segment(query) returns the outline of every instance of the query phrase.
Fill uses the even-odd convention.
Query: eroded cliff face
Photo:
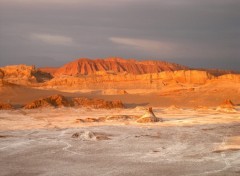
[[[148,74],[135,75],[131,74],[120,74],[116,75],[112,74],[104,75],[98,76],[100,75],[85,76],[80,77],[68,76],[56,77],[48,82],[46,82],[45,86],[56,87],[68,87],[91,88],[91,89],[98,88],[122,88],[120,89],[129,88],[159,88],[166,85],[174,83],[177,84],[204,84],[208,82],[218,78],[204,71],[190,70],[180,70],[178,71],[167,71],[158,73]]]
[[[191,70],[179,70],[181,71],[166,72],[162,72],[156,75],[159,75],[158,78],[163,80],[165,81],[169,81],[173,80],[179,83],[183,83],[198,84],[203,84],[212,79],[216,77],[212,75],[205,71]]]
[[[35,66],[21,65],[12,65],[8,66],[2,67],[0,69],[0,84],[3,84],[4,81],[7,82],[15,84],[24,85],[29,85],[40,82],[43,82],[47,80],[51,79],[51,75],[48,73],[43,72],[35,68]]]
[[[238,82],[239,84],[240,80],[240,74],[228,74],[224,75],[217,77],[219,80],[223,80],[227,81],[230,80],[236,82]]]
[[[106,109],[119,108],[124,108],[124,106],[122,102],[118,100],[108,101],[101,99],[91,99],[83,97],[69,98],[68,99],[62,95],[58,94],[50,96],[41,98],[33,101],[29,103],[24,106],[25,109],[34,109],[38,108],[55,107],[83,107],[102,108]],[[0,102],[0,110],[2,106],[1,107],[2,104]]]
[[[137,88],[157,89],[170,84],[194,84],[201,85],[210,82],[214,82],[229,81],[239,83],[240,81],[240,74],[227,74],[219,76],[215,76],[206,71],[194,70],[186,70],[187,67],[175,64],[159,61],[144,61],[128,60],[117,58],[110,58],[108,59],[98,59],[94,60],[84,59],[80,59],[69,63],[60,68],[46,68],[45,71],[51,72],[54,76],[53,78],[50,73],[44,72],[44,69],[37,69],[33,66],[19,65],[8,66],[0,68],[0,85],[2,86],[6,82],[23,85],[47,88],[68,88],[91,89],[135,89]]]
[[[35,72],[35,68],[34,66],[20,65],[12,65],[3,67],[0,68],[3,74],[3,78],[2,79],[8,82],[16,84],[25,84],[32,83],[36,82],[36,78],[33,76],[33,72]]]
[[[8,110],[13,109],[12,105],[8,103],[4,103],[0,102],[0,110]]]
[[[69,63],[55,70],[49,69],[45,69],[43,68],[44,71],[49,70],[53,74],[56,76],[66,75],[73,76],[85,75],[98,74],[98,73],[102,74],[106,72],[107,73],[116,73],[114,74],[123,73],[127,73],[136,75],[140,74],[155,73],[163,71],[171,71],[178,70],[189,69],[188,67],[172,63],[170,63],[162,61],[137,61],[133,59],[132,60],[128,60],[120,58],[109,58],[105,59],[98,59],[94,60],[86,59],[79,59]]]

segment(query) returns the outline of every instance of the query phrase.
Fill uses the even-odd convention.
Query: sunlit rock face
[[[231,100],[228,99],[226,100],[220,104],[217,108],[218,111],[229,112],[236,112],[237,111],[234,104]]]
[[[22,64],[18,65],[13,65],[2,67],[0,69],[0,79],[4,80],[7,82],[22,85],[28,85],[35,84],[39,82],[42,82],[50,80],[52,78],[50,74],[45,72],[43,72],[37,69],[36,68],[35,66],[31,66]]]
[[[0,102],[0,110],[8,110],[13,109],[12,105],[8,103],[4,103]]]
[[[62,95],[57,94],[51,96],[40,98],[29,103],[24,106],[25,109],[35,109],[39,108],[56,107],[84,107],[101,108],[105,109],[120,108],[124,108],[124,106],[122,102],[118,100],[108,101],[106,101],[102,99],[93,99],[82,97],[70,98],[68,99]]]
[[[118,58],[109,58],[107,59],[98,59],[94,60],[86,59],[79,59],[58,68],[53,68],[49,67],[37,69],[35,66],[19,65],[14,65],[2,67],[0,69],[0,86],[3,86],[4,82],[28,86],[50,88],[58,89],[59,88],[66,88],[93,89],[97,88],[102,89],[115,89],[122,90],[136,88],[136,84],[138,88],[157,89],[170,84],[195,84],[200,85],[210,83],[216,83],[221,82],[223,85],[230,81],[236,83],[240,83],[240,74],[224,74],[232,72],[217,71],[218,75],[214,72],[209,72],[206,70],[196,70],[177,64],[160,61],[144,61],[130,60]],[[119,91],[113,94],[127,94],[127,91]],[[106,92],[106,94],[111,94],[111,92]]]
[[[72,62],[68,63],[62,67],[59,68],[54,71],[54,75],[58,76],[63,75],[69,75],[73,76],[80,75],[100,74],[109,73],[123,73],[125,72],[131,74],[138,75],[136,74],[156,73],[162,71],[172,71],[177,70],[188,69],[188,67],[172,63],[170,63],[162,61],[139,61],[132,59],[133,60],[128,60],[120,58],[108,58],[106,59],[98,59],[94,60],[86,59],[79,59]]]
[[[143,123],[158,122],[163,120],[161,119],[156,117],[154,113],[153,112],[152,107],[149,107],[146,111],[144,115],[140,117],[137,121],[139,123]]]
[[[25,109],[32,109],[46,107],[66,107],[70,106],[70,103],[64,96],[60,95],[55,95],[51,96],[43,98],[38,99],[33,101],[34,102],[29,103],[24,106]]]

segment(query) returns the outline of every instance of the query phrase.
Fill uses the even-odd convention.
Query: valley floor
[[[63,176],[67,175],[110,176],[127,176],[134,175],[141,176],[150,175],[187,176],[216,175],[220,176],[227,175],[240,175],[240,115],[239,111],[231,113],[218,112],[214,109],[182,109],[174,107],[164,108],[153,107],[155,115],[162,118],[163,122],[140,124],[130,120],[120,120],[101,122],[91,122],[87,123],[79,122],[77,119],[104,117],[114,115],[143,115],[145,108],[139,107],[126,109],[114,109],[110,110],[83,108],[52,108],[29,110],[20,109],[18,110],[1,111],[0,116],[0,175],[4,176],[17,175],[21,176],[36,175],[44,176],[49,175]]]

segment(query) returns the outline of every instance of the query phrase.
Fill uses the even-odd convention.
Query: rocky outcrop
[[[103,89],[114,89],[123,90],[129,88],[136,88],[137,84],[141,88],[152,88],[157,89],[163,86],[174,83],[186,84],[204,84],[212,80],[219,81],[231,81],[240,83],[240,74],[226,74],[219,76],[214,76],[207,71],[193,70],[187,67],[176,64],[160,61],[143,61],[129,60],[118,58],[110,58],[106,59],[98,59],[94,60],[86,59],[80,59],[69,63],[59,68],[49,68],[51,67],[37,69],[33,66],[21,65],[13,65],[0,68],[0,86],[2,86],[4,82],[30,86],[44,86],[48,88],[70,87],[83,88],[88,88],[92,89],[96,88]],[[116,94],[124,94],[128,92],[119,92]],[[55,75],[54,79],[52,75]]]
[[[8,103],[4,103],[0,102],[0,110],[8,110],[13,109],[12,105]]]
[[[81,98],[73,98],[72,100],[74,104],[74,106],[80,107],[84,107],[101,108],[107,109],[118,108],[124,108],[124,106],[122,102],[118,100],[112,101],[106,101],[102,99],[97,99]]]
[[[109,140],[111,135],[104,133],[95,132],[89,131],[83,131],[81,132],[75,132],[72,136],[72,138],[79,139],[85,141],[90,141],[105,140]]]
[[[52,95],[54,96],[44,97],[46,98],[41,98],[30,103],[25,105],[24,108],[27,109],[31,109],[47,107],[67,107],[71,106],[71,104],[64,96],[60,95]]]
[[[240,74],[228,74],[224,75],[217,77],[218,80],[232,81],[238,83],[240,83]]]
[[[23,85],[27,85],[35,83],[47,81],[51,79],[52,78],[50,74],[40,71],[33,66],[23,65],[12,65],[8,66],[2,67],[0,69],[0,80],[5,81],[11,83]]]
[[[190,70],[180,70],[178,71],[169,71],[157,73],[136,75],[129,74],[121,75],[123,74],[111,75],[105,75],[99,76],[95,75],[83,77],[65,76],[60,77],[56,77],[51,80],[44,85],[47,87],[55,88],[64,87],[87,88],[93,89],[97,88],[100,89],[104,89],[103,94],[120,94],[120,92],[111,92],[107,90],[122,90],[132,88],[139,88],[161,88],[161,87],[172,83],[203,84],[214,79],[214,76],[204,71]],[[123,95],[128,93],[126,92],[122,92]]]
[[[125,95],[129,93],[125,90],[111,89],[105,89],[107,90],[102,90],[102,94],[105,95]]]
[[[233,108],[235,106],[233,102],[230,100],[228,99],[224,101],[220,106],[224,108]]]
[[[4,85],[4,81],[3,80],[4,76],[4,72],[0,69],[0,87]]]
[[[163,71],[172,71],[177,70],[188,69],[188,67],[172,63],[170,63],[162,61],[137,61],[133,59],[129,60],[120,58],[116,58],[98,59],[94,60],[83,58],[84,59],[79,59],[69,63],[61,67],[54,71],[54,74],[51,69],[50,71],[56,76],[67,75],[73,76],[86,75],[97,74],[101,73],[101,75],[104,73],[116,74],[117,73],[125,73],[137,75],[137,74],[156,73]],[[43,70],[47,71],[48,70],[43,68]]]
[[[42,67],[38,69],[38,70],[42,72],[49,73],[50,75],[54,75],[54,74],[58,69],[58,67]]]
[[[184,83],[199,84],[203,84],[210,80],[214,78],[214,76],[205,71],[191,70],[178,70],[180,71],[167,72],[163,72],[159,73],[159,74],[158,78],[163,80],[166,81],[164,82],[173,80],[179,83]]]
[[[229,70],[217,69],[207,69],[199,68],[201,69],[196,69],[202,71],[206,71],[212,75],[217,76],[219,76],[229,74],[240,74],[240,72],[238,71]]]
[[[228,112],[236,112],[237,111],[234,104],[231,100],[228,99],[226,100],[220,104],[217,108],[217,111]]]
[[[139,123],[143,123],[158,122],[163,120],[161,119],[156,117],[152,110],[152,107],[149,107],[145,114],[138,119],[137,122]]]
[[[54,96],[50,96],[43,98],[38,99],[33,101],[34,102],[29,103],[24,106],[25,109],[32,109],[50,107],[83,107],[102,108],[106,109],[119,108],[124,108],[124,106],[122,102],[117,100],[115,101],[107,101],[100,99],[92,99],[81,97],[83,98],[76,98],[68,99],[65,97],[61,95],[52,95]]]

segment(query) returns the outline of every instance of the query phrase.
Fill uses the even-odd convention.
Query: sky
[[[197,68],[211,68],[230,69],[240,71],[240,0],[130,0],[0,0],[0,66],[18,64],[36,65],[37,67],[52,66],[59,66],[78,58],[97,58],[116,57],[158,60],[163,60]]]

